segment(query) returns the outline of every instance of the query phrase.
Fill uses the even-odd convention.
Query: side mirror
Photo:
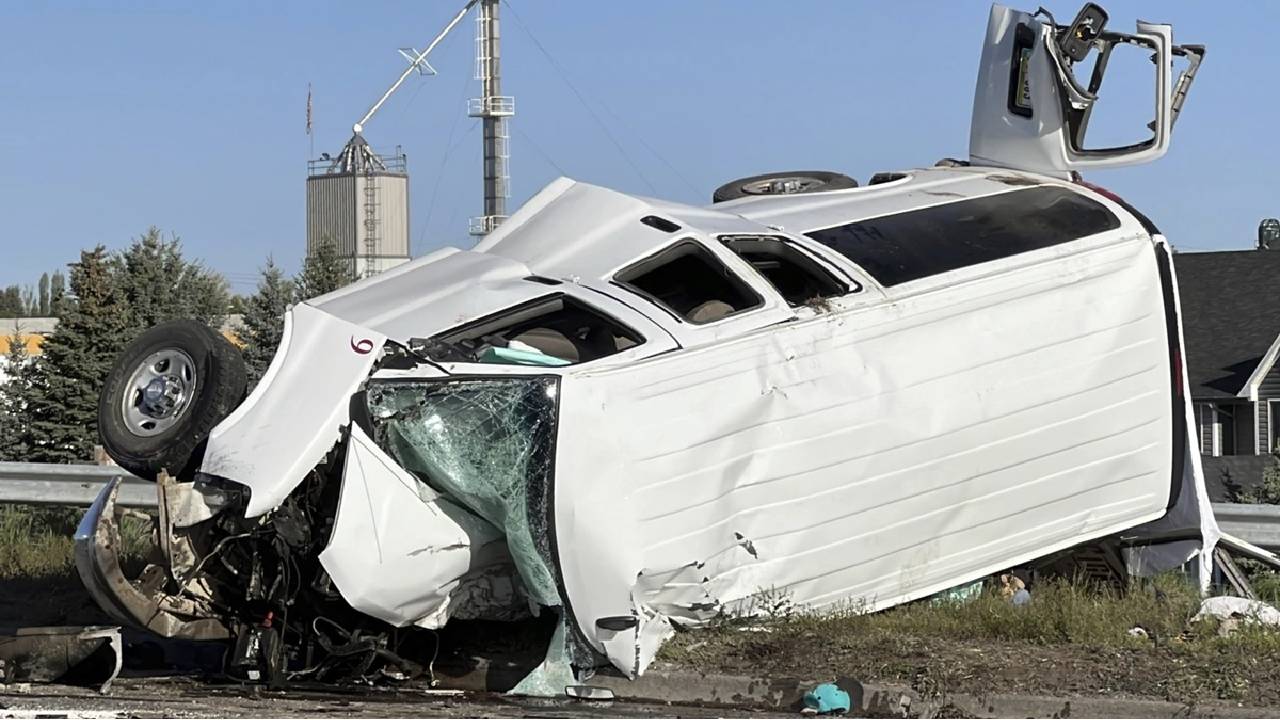
[[[1093,46],[1094,42],[1101,34],[1109,17],[1104,9],[1091,1],[1083,6],[1068,29],[1059,35],[1057,42],[1063,54],[1073,62],[1083,61]]]

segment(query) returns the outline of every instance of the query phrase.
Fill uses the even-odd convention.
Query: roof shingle
[[[1193,397],[1231,397],[1239,392],[1280,332],[1280,250],[1243,250],[1174,254],[1174,261],[1180,293],[1189,377]]]

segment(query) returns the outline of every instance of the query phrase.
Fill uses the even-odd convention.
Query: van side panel
[[[749,610],[762,588],[813,608],[848,603],[869,610],[915,599],[1029,559],[1159,517],[1169,503],[1173,429],[1165,306],[1149,237],[1088,243],[1079,252],[1044,252],[1045,261],[1027,267],[759,331],[737,340],[605,370],[579,369],[563,379],[555,488],[555,534],[565,591],[579,631],[625,673],[641,672],[670,628],[669,619],[696,624],[718,613]]]

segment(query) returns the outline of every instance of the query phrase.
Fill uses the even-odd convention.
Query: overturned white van
[[[1070,26],[998,6],[993,9],[979,74],[969,161],[875,175],[865,187],[833,173],[780,173],[730,182],[707,208],[646,199],[566,179],[553,181],[473,250],[446,249],[292,308],[282,344],[265,377],[243,401],[243,368],[221,339],[187,323],[159,326],[126,348],[103,392],[103,442],[122,465],[160,480],[163,563],[131,583],[114,557],[113,488],[106,489],[80,527],[78,557],[82,576],[103,606],[122,620],[171,636],[239,639],[236,658],[277,676],[318,636],[322,651],[367,640],[367,653],[403,661],[385,639],[393,627],[439,627],[452,618],[510,618],[551,608],[563,619],[565,658],[581,674],[608,663],[629,676],[641,674],[672,629],[747,610],[760,590],[784,592],[798,605],[882,609],[1103,537],[1124,533],[1135,572],[1177,567],[1217,540],[1190,433],[1176,283],[1168,245],[1151,222],[1116,196],[1080,180],[1076,170],[1152,160],[1162,154],[1203,49],[1173,46],[1169,26],[1140,23],[1132,36],[1105,31],[1105,12],[1090,4]],[[1155,108],[1149,143],[1091,150],[1082,143],[1106,62],[1086,86],[1074,80],[1074,63],[1121,43],[1137,44],[1155,53]],[[1169,69],[1180,54],[1191,62],[1176,85]]]

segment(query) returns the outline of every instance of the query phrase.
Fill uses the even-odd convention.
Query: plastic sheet
[[[512,557],[532,600],[544,606],[559,606],[561,602],[549,560],[547,489],[552,468],[557,406],[558,378],[546,376],[462,379],[457,380],[369,382],[367,397],[376,442],[405,468],[421,476],[429,485],[503,530]]]

